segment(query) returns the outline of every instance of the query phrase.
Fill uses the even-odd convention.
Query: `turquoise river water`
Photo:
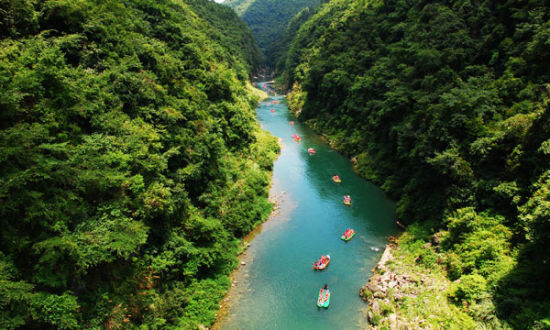
[[[257,107],[257,116],[263,128],[280,139],[282,143],[281,155],[274,164],[273,183],[271,194],[277,201],[279,208],[259,230],[241,260],[245,263],[233,276],[234,286],[224,302],[224,306],[214,328],[223,329],[350,329],[366,328],[365,304],[359,297],[359,288],[369,280],[372,269],[380,257],[388,236],[396,232],[393,202],[377,187],[354,174],[349,160],[334,151],[316,134],[296,120],[286,106],[284,97],[271,95]],[[330,307],[321,310],[315,305],[319,289],[327,283],[331,293]],[[331,264],[323,271],[314,271],[311,264],[324,254],[331,254]],[[347,228],[354,228],[357,234],[347,243],[339,238]],[[353,202],[351,208],[342,204],[343,195],[350,195]],[[332,182],[333,174],[338,174],[343,181],[339,184]],[[292,137],[296,133],[302,138],[298,144]],[[314,148],[317,154],[309,155],[307,148]],[[266,83],[258,83],[259,87],[266,90]],[[272,100],[279,100],[280,104],[272,104]]]

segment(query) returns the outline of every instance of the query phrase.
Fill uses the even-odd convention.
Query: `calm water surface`
[[[364,312],[366,305],[358,295],[359,289],[368,279],[382,252],[388,236],[396,232],[394,217],[394,204],[379,188],[356,175],[349,161],[330,148],[319,136],[297,121],[289,111],[282,96],[268,98],[257,108],[257,116],[263,128],[281,139],[283,145],[281,154],[274,166],[272,192],[283,194],[280,213],[264,224],[262,231],[253,239],[244,259],[247,263],[235,274],[236,286],[232,291],[228,311],[214,327],[224,329],[354,329],[366,327]],[[329,309],[317,309],[316,302],[318,291],[326,283],[331,291],[331,300]],[[312,264],[323,254],[331,254],[332,261],[325,271],[312,271]],[[352,240],[346,243],[339,238],[347,228],[355,228],[356,234]],[[350,194],[354,205],[347,207],[342,203],[342,196]],[[331,180],[334,174],[339,174],[343,182],[337,185]],[[302,138],[298,144],[292,138],[294,132]],[[307,151],[311,146],[318,152],[310,156]],[[266,83],[259,83],[259,87],[266,89]],[[274,100],[279,100],[280,104],[268,104]],[[294,126],[289,125],[289,121],[295,121]],[[381,249],[377,253],[372,247]]]

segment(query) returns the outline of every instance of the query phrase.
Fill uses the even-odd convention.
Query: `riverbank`
[[[202,326],[202,329],[221,329],[220,321],[227,316],[232,306],[244,292],[240,283],[244,283],[248,275],[246,265],[252,264],[254,260],[254,253],[248,253],[248,249],[252,243],[251,243],[258,234],[274,226],[285,219],[285,214],[288,219],[288,213],[293,209],[292,203],[284,198],[286,193],[281,187],[279,183],[273,178],[273,170],[270,174],[270,179],[268,200],[272,207],[270,214],[265,220],[261,222],[251,231],[241,239],[241,250],[238,256],[238,265],[232,272],[229,277],[231,282],[231,286],[219,304],[220,308],[213,323],[210,328]],[[268,93],[255,87],[252,83],[247,83],[248,92],[258,98],[258,105],[264,100],[270,97]],[[275,160],[279,157],[284,145],[279,137],[277,141],[279,146],[279,150],[276,156]],[[284,205],[284,212],[281,212],[281,205]],[[270,133],[264,130],[266,134]]]
[[[249,268],[254,263],[256,256],[254,249],[249,249],[253,244],[253,240],[261,233],[269,230],[289,220],[289,215],[295,206],[287,197],[286,191],[282,190],[280,183],[272,179],[272,183],[270,188],[269,199],[273,206],[272,211],[267,220],[260,224],[242,239],[243,245],[243,249],[241,253],[238,257],[239,265],[230,275],[231,283],[231,287],[226,294],[220,303],[220,310],[217,315],[216,320],[210,329],[215,330],[222,329],[223,320],[227,317],[232,307],[239,302],[242,296],[251,290],[247,282],[249,275]]]
[[[454,288],[452,282],[448,279],[437,255],[437,239],[427,243],[418,241],[410,233],[405,232],[398,238],[393,239],[387,246],[380,261],[373,270],[373,274],[368,283],[361,288],[360,295],[368,305],[365,317],[372,328],[409,329],[427,329],[460,327],[462,329],[476,329],[476,323],[471,317],[462,311],[448,299]]]

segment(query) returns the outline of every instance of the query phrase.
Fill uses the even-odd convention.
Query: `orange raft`
[[[323,255],[318,261],[314,263],[314,269],[319,270],[323,270],[327,267],[331,260],[330,255],[326,254],[328,255]]]

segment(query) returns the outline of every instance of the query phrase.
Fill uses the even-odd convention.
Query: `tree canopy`
[[[254,119],[255,98],[246,86],[249,73],[259,60],[258,48],[245,24],[228,8],[206,0],[10,0],[0,3],[0,193],[0,328],[113,328],[146,326],[192,328],[213,323],[220,299],[230,285],[228,274],[235,266],[241,238],[271,211],[267,198],[269,174],[278,146],[275,140],[261,131]]]
[[[485,226],[485,219],[498,219],[498,233],[491,234],[482,228],[458,232],[462,238],[447,246],[448,266],[455,279],[476,274],[488,277],[486,289],[493,296],[496,306],[474,316],[481,322],[496,315],[516,327],[548,324],[550,305],[548,298],[541,293],[550,291],[550,264],[547,252],[549,244],[548,172],[550,168],[550,123],[548,111],[550,96],[549,38],[550,34],[550,1],[486,1],[334,0],[323,5],[296,32],[285,60],[285,71],[280,80],[291,90],[290,104],[299,117],[330,140],[331,144],[354,159],[359,173],[379,185],[397,200],[397,213],[403,223],[418,221],[433,223],[432,230],[447,230],[455,236],[454,225],[469,226],[478,219],[481,227]],[[494,273],[497,264],[501,271]]]
[[[305,9],[311,10],[317,7],[321,1],[319,0],[227,0],[223,3],[233,8],[243,20],[247,23],[254,35],[262,52],[266,57],[266,65],[274,69],[278,61],[285,52],[289,45],[291,40],[289,36],[298,28],[300,24],[292,23],[293,17]],[[287,29],[291,29],[291,34],[287,33]]]

